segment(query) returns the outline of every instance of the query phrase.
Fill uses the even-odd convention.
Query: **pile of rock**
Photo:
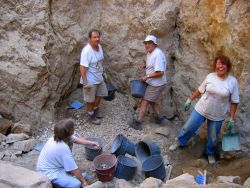
[[[11,161],[22,155],[22,153],[25,153],[31,151],[34,147],[36,145],[37,141],[31,137],[31,126],[27,124],[15,123],[4,118],[0,117],[0,160]]]

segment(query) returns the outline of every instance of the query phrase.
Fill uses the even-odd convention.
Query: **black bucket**
[[[129,157],[122,155],[120,155],[117,159],[117,164],[115,176],[120,179],[124,179],[128,181],[132,179],[135,173],[137,166],[137,164],[135,160]]]
[[[108,92],[108,96],[102,98],[107,101],[112,101],[115,97],[115,93],[117,90],[115,86],[110,83],[106,83],[106,85]]]
[[[135,144],[122,134],[118,134],[113,141],[111,147],[111,153],[117,155],[115,156],[123,155],[127,153],[131,155],[135,155]]]
[[[162,156],[158,155],[153,155],[149,157],[142,163],[142,170],[145,174],[146,177],[153,177],[162,180],[164,180],[166,176],[166,170],[164,164],[164,162]]]
[[[139,80],[132,80],[131,82],[130,80],[131,94],[133,97],[142,98],[144,96],[147,86],[147,84],[146,83]]]
[[[101,154],[102,152],[103,147],[103,143],[102,143],[101,139],[95,138],[87,138],[87,140],[94,141],[94,142],[98,142],[99,146],[98,148],[93,147],[95,146],[90,145],[86,145],[85,148],[85,156],[87,160],[93,161],[95,157]]]
[[[149,157],[153,155],[160,155],[161,153],[160,148],[155,142],[151,141],[139,141],[135,146],[135,152],[136,156],[140,161],[142,163]]]

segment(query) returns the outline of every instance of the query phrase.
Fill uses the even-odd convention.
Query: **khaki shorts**
[[[102,97],[108,96],[108,91],[105,83],[103,82],[99,84],[94,84],[93,87],[89,88],[83,88],[83,98],[85,102],[92,103],[95,101],[95,97],[97,96]]]
[[[163,90],[164,90],[165,86],[166,85],[158,86],[154,86],[148,85],[146,89],[145,94],[143,98],[144,100],[152,102],[156,102]]]

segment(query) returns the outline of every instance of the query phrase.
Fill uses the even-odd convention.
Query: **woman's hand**
[[[84,179],[83,178],[82,183],[83,187],[88,186],[88,182]]]
[[[233,129],[234,125],[234,121],[230,118],[226,123],[227,130],[230,131]]]
[[[99,148],[99,143],[97,142],[92,142],[92,144],[95,148]]]
[[[188,111],[190,109],[191,105],[191,100],[192,99],[188,98],[184,105],[184,111]]]

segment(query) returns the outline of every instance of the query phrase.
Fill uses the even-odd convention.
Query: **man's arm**
[[[162,77],[164,75],[164,71],[155,71],[154,73],[147,75],[143,76],[145,77],[140,78],[141,81],[145,81],[150,78],[155,78]]]
[[[86,74],[88,70],[88,68],[81,65],[80,66],[80,73],[83,80],[83,83],[88,83]]]

